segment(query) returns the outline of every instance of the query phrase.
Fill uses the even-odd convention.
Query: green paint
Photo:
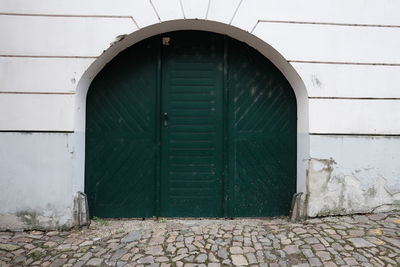
[[[296,186],[296,101],[290,85],[274,65],[256,51],[245,44],[221,35],[204,32],[182,31],[154,37],[133,46],[120,54],[96,77],[89,90],[87,102],[86,191],[88,195],[90,214],[101,217],[150,217],[154,216],[175,217],[252,217],[287,215]],[[170,37],[169,45],[162,45],[162,37]]]
[[[162,114],[167,113],[168,117],[162,124],[162,134],[161,145],[162,149],[161,194],[161,215],[177,217],[218,217],[222,215],[222,122],[223,93],[222,89],[223,77],[222,67],[223,47],[223,40],[219,35],[202,32],[191,32],[186,34],[178,33],[165,34],[171,39],[169,46],[164,45],[162,52]]]
[[[248,217],[288,215],[292,197],[296,190],[296,101],[294,93],[289,83],[276,67],[255,50],[243,43],[229,39],[228,44],[228,56],[229,126],[229,176],[230,188],[229,215],[235,217]]]
[[[86,146],[85,191],[88,197],[90,215],[103,218],[118,217],[152,217],[155,212],[156,161],[157,149],[156,131],[157,127],[156,110],[157,66],[157,52],[159,48],[156,38],[151,38],[124,51],[108,64],[97,76],[92,83],[87,96],[86,127]]]

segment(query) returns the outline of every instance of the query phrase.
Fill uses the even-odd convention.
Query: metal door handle
[[[168,126],[168,114],[166,111],[163,115],[163,120],[164,126]]]

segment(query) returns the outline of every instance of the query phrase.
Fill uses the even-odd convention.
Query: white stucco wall
[[[0,5],[0,133],[0,202],[7,205],[0,205],[0,228],[30,228],[33,222],[18,215],[42,216],[34,222],[44,227],[71,226],[73,199],[77,191],[84,191],[84,123],[85,94],[90,82],[103,65],[124,48],[157,33],[179,29],[201,29],[227,34],[256,48],[280,68],[294,88],[298,103],[299,130],[298,165],[298,191],[310,190],[309,214],[313,216],[386,210],[399,208],[400,176],[399,170],[400,148],[400,57],[400,2],[389,0],[301,0],[297,1],[281,0],[118,0],[114,1],[102,0],[1,0]],[[357,193],[349,194],[342,192],[346,186],[357,186]],[[364,193],[376,190],[376,194]]]

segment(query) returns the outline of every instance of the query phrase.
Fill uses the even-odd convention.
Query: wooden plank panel
[[[229,142],[228,146],[229,160],[229,216],[238,217],[256,217],[288,215],[292,197],[296,190],[296,101],[294,93],[289,83],[274,65],[253,49],[245,44],[229,39],[228,46],[228,63],[229,121]]]
[[[310,99],[309,104],[310,132],[313,133],[330,134],[328,133],[337,134],[400,134],[400,100],[348,100],[326,99]]]
[[[159,47],[158,39],[150,38],[124,51],[109,63],[96,77],[92,83],[87,96],[86,131],[85,191],[88,196],[89,208],[91,216],[108,217],[151,217],[156,215],[156,180],[157,142],[156,131],[158,123],[156,112],[158,47]]]
[[[0,94],[0,131],[73,131],[74,99],[74,95],[34,94]]]
[[[222,186],[222,167],[223,135],[222,131],[223,89],[223,36],[202,32],[187,32],[165,34],[172,39],[169,46],[163,46],[162,71],[163,75],[162,84],[162,113],[168,113],[168,118],[162,129],[162,167],[161,216],[180,217],[222,217],[222,201],[223,197]],[[184,111],[185,117],[179,116],[179,111]],[[197,111],[207,111],[205,115]]]

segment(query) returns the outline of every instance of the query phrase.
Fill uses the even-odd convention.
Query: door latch
[[[164,126],[168,126],[168,114],[166,111],[163,115],[163,122]]]

